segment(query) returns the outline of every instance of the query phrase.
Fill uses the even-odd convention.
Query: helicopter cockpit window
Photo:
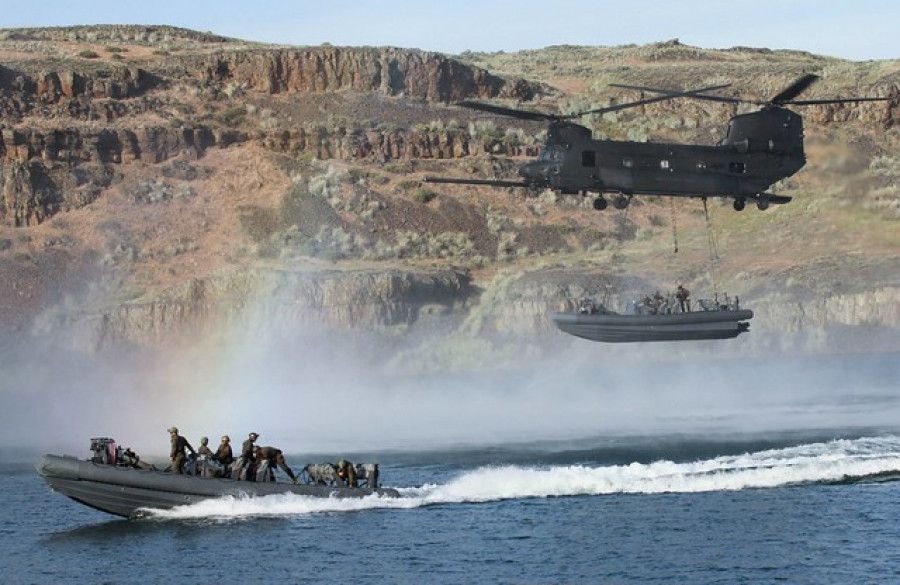
[[[596,151],[586,150],[582,152],[582,167],[596,167]]]
[[[729,165],[729,172],[737,174],[744,174],[746,170],[745,164],[742,162],[730,162]]]

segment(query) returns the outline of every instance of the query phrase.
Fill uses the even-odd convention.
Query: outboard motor
[[[117,449],[115,440],[111,438],[102,437],[100,438],[92,438],[90,447],[92,454],[91,461],[94,463],[115,465],[117,460]]]

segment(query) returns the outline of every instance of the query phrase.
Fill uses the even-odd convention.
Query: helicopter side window
[[[542,150],[539,155],[539,161],[560,161],[564,159],[564,154],[561,148],[557,147],[549,147]]]
[[[628,168],[633,168],[634,164],[634,163],[633,159],[629,158],[623,158],[622,163],[623,167]]]
[[[665,159],[661,160],[659,164],[660,168],[666,170],[670,168],[669,161]]]
[[[744,174],[746,170],[745,164],[742,162],[730,162],[729,165],[729,172],[736,174]]]
[[[582,151],[582,166],[585,167],[591,167],[591,168],[596,166],[596,155],[595,151],[587,150]]]

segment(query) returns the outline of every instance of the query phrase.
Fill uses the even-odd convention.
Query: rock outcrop
[[[207,278],[194,279],[158,298],[141,299],[115,306],[104,312],[57,315],[41,321],[42,332],[70,340],[76,347],[102,349],[131,345],[150,346],[194,341],[240,331],[243,336],[296,335],[305,330],[338,332],[371,331],[404,331],[415,324],[422,315],[452,312],[470,301],[475,292],[468,273],[453,270],[435,271],[368,270],[315,272],[230,268]]]
[[[528,100],[533,99],[542,86],[519,79],[505,79],[437,53],[388,48],[344,48],[327,46],[298,49],[268,50],[253,50],[183,58],[166,72],[174,78],[184,77],[208,84],[237,84],[252,90],[273,94],[286,92],[313,93],[344,91],[373,92],[446,102],[470,98],[487,99],[501,97]]]

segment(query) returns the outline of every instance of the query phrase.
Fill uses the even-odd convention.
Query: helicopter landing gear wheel
[[[593,209],[600,211],[607,209],[608,203],[603,197],[598,197],[593,200]]]
[[[623,210],[627,208],[630,202],[630,201],[625,195],[620,195],[613,200],[613,204],[616,209]]]
[[[745,206],[745,200],[741,199],[736,199],[733,203],[733,207],[735,211],[740,211],[744,210]]]
[[[768,198],[762,196],[758,199],[757,204],[757,206],[759,210],[763,211],[769,208],[769,203]]]

